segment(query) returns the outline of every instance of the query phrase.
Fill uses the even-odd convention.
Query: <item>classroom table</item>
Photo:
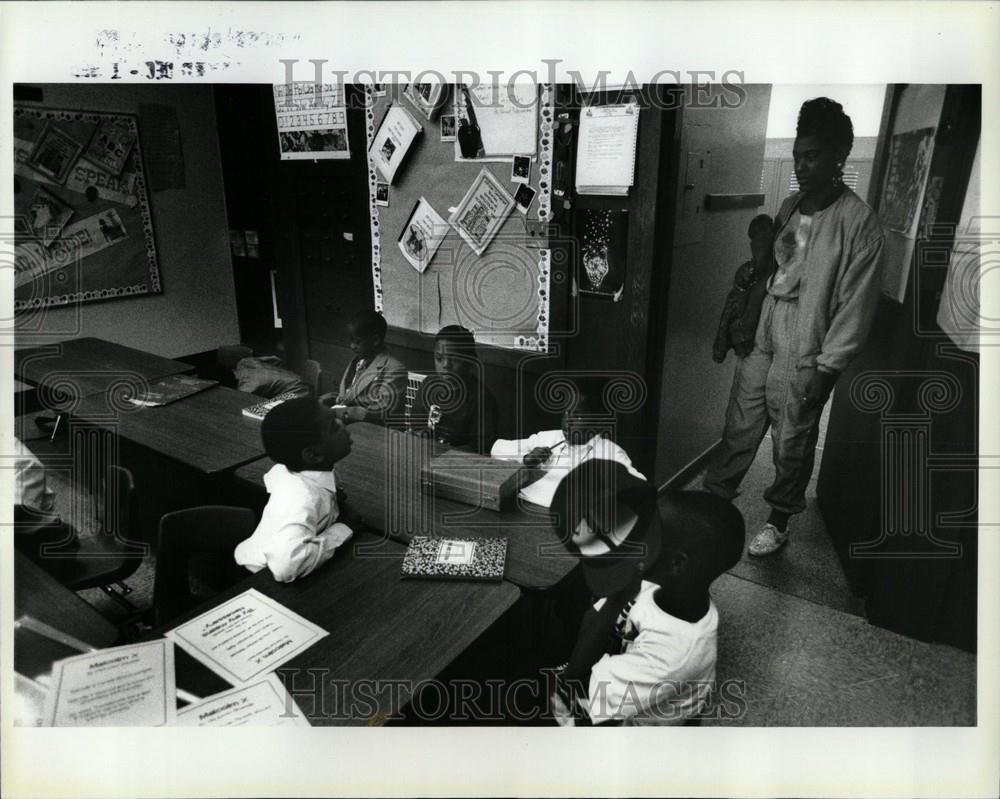
[[[36,393],[37,391],[35,387],[14,378],[14,404],[15,414],[21,414],[35,410]]]
[[[14,550],[14,591],[15,617],[27,615],[96,648],[111,646],[118,640],[118,631],[114,625],[75,593],[61,584],[24,554]]]
[[[332,559],[308,576],[289,583],[278,583],[266,568],[149,635],[153,639],[252,587],[330,633],[276,670],[299,706],[313,725],[380,725],[404,708],[422,682],[435,678],[517,601],[520,592],[508,582],[469,582],[442,580],[403,580],[400,572],[405,546],[360,532],[337,551]],[[178,648],[176,654],[178,687],[202,698],[229,689],[229,684]]]
[[[415,535],[502,536],[508,538],[508,547],[505,578],[523,588],[544,589],[559,583],[576,565],[576,558],[566,552],[552,526],[549,510],[525,503],[503,512],[474,507],[434,496],[420,485],[421,466],[444,449],[425,438],[367,423],[349,425],[352,441],[352,453],[335,466],[338,484],[346,494],[345,511],[350,517],[405,544]],[[274,465],[270,459],[264,458],[241,467],[234,472],[237,482],[259,491],[264,490],[263,475]]]
[[[81,398],[96,394],[104,394],[116,384],[140,385],[145,381],[153,381],[170,375],[192,373],[195,368],[189,364],[155,355],[134,348],[92,337],[84,337],[49,345],[27,348],[14,348],[15,378],[33,385],[64,392],[71,396]]]
[[[122,407],[110,407],[104,395],[94,395],[84,398],[74,412],[75,419],[91,425],[116,432],[120,438],[176,461],[200,473],[209,475],[228,470],[261,457],[264,452],[260,435],[261,422],[242,415],[242,409],[264,401],[259,396],[220,386],[216,386],[161,407],[139,407],[122,403]]]

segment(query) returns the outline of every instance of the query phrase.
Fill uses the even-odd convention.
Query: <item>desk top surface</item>
[[[64,341],[57,344],[14,349],[15,377],[31,384],[55,387],[74,396],[81,397],[103,393],[116,384],[125,383],[140,387],[143,381],[150,381],[171,375],[192,372],[194,368],[189,364],[155,355],[134,348],[92,337]]]
[[[509,539],[505,578],[522,588],[543,589],[555,585],[571,571],[577,562],[562,546],[552,525],[548,509],[524,503],[509,511],[500,512],[471,506],[433,496],[421,486],[420,469],[441,448],[424,438],[366,423],[357,423],[349,426],[352,437],[352,453],[336,465],[338,485],[346,494],[345,510],[354,518],[400,542],[407,543],[414,535],[501,536]],[[264,489],[263,476],[274,464],[269,458],[262,458],[239,468],[234,473],[237,480],[260,490]]]
[[[128,441],[145,447],[203,473],[211,474],[227,470],[261,457],[264,453],[260,432],[261,422],[242,415],[242,409],[261,402],[261,397],[220,386],[216,386],[164,406],[156,407],[138,407],[126,402],[109,402],[105,395],[92,395],[81,401],[73,416],[91,424],[112,430]]]
[[[405,547],[362,532],[343,545],[330,561],[308,576],[291,583],[277,583],[266,568],[152,634],[154,638],[252,587],[331,633],[278,669],[300,708],[314,725],[378,725],[406,705],[417,685],[438,675],[519,599],[519,591],[507,582],[489,583],[401,579],[400,570]],[[202,697],[228,689],[229,685],[178,649],[178,685]]]
[[[75,593],[61,584],[29,558],[15,550],[14,579],[15,616],[29,615],[96,648],[112,646],[118,638],[118,632],[115,626]]]

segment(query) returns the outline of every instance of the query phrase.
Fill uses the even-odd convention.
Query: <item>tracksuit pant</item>
[[[765,501],[774,509],[790,514],[801,512],[805,507],[805,492],[812,473],[822,405],[804,412],[801,401],[813,369],[797,367],[799,356],[796,337],[798,301],[778,299],[769,294],[764,301],[752,352],[737,362],[726,418],[721,450],[709,469],[703,486],[711,492],[730,500],[737,496],[739,486],[754,459],[762,439],[770,425],[773,444],[774,481],[764,494]]]

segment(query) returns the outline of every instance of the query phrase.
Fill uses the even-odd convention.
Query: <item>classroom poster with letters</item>
[[[300,160],[349,159],[350,155],[345,100],[342,86],[334,84],[315,84],[311,82],[300,81],[287,84],[274,84],[273,90],[280,156],[282,160]]]

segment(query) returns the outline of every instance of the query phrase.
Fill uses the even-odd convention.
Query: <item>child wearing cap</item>
[[[561,725],[619,723],[626,725],[679,725],[701,713],[714,687],[717,643],[718,612],[709,594],[709,586],[718,576],[740,560],[745,529],[742,517],[730,503],[703,492],[669,492],[658,498],[650,485],[635,485],[621,466],[594,461],[575,469],[560,486],[553,504],[565,516],[566,547],[580,554],[584,577],[593,594],[602,597],[585,613],[569,663],[556,674],[556,689],[552,698],[556,721]],[[586,486],[591,499],[572,499],[582,494]]]

